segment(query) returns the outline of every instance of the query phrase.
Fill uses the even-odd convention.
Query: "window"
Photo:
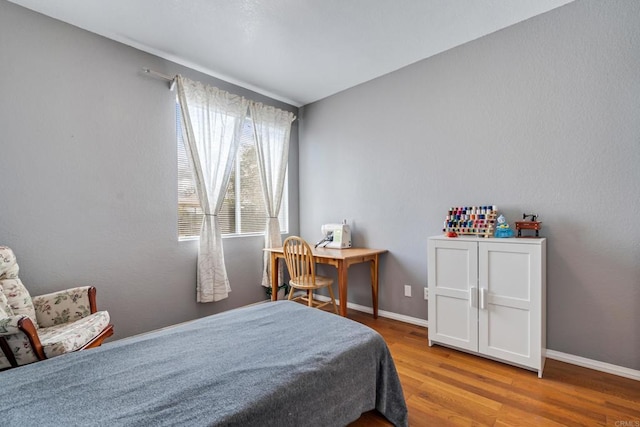
[[[264,233],[267,217],[258,170],[257,155],[254,140],[252,120],[248,117],[243,124],[241,140],[234,167],[221,212],[218,216],[222,235],[235,235],[258,234]],[[178,228],[179,238],[199,237],[203,217],[196,191],[192,170],[187,157],[181,127],[181,114],[179,104],[176,103],[176,120],[178,163]],[[288,175],[285,179],[285,185],[279,218],[281,233],[288,233]]]

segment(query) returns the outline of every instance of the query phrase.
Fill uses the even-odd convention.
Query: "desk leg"
[[[338,268],[338,278],[339,292],[340,308],[339,306],[340,315],[347,318],[347,286],[348,272],[348,268],[343,261],[339,261]]]
[[[271,300],[276,301],[277,300],[278,286],[278,259],[275,253],[271,252],[270,256],[271,266],[271,285],[272,289]]]
[[[373,311],[373,316],[376,320],[378,316],[378,257],[377,253],[372,260],[370,265],[371,273],[372,299]]]

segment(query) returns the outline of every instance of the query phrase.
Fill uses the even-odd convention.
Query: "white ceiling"
[[[297,106],[315,101],[565,4],[574,0],[162,0],[9,0],[15,3],[65,22]]]

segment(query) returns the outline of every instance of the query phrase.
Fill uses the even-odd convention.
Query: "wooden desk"
[[[314,248],[312,250],[315,262],[319,264],[324,264],[333,265],[338,271],[339,300],[340,304],[339,312],[342,316],[346,318],[347,310],[347,300],[348,270],[349,266],[359,263],[370,262],[372,298],[373,306],[373,317],[377,319],[378,313],[378,273],[379,255],[389,251],[385,250],[358,248],[340,249]],[[277,300],[278,275],[278,263],[280,259],[284,259],[283,248],[275,248],[265,249],[265,251],[270,252],[271,270],[272,300]]]

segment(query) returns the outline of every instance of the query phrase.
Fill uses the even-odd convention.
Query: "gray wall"
[[[98,287],[98,308],[109,310],[118,338],[259,301],[266,297],[260,285],[263,236],[224,239],[225,254],[232,290],[229,298],[218,303],[200,304],[195,302],[197,242],[177,240],[177,170],[174,109],[175,92],[169,92],[167,83],[141,74],[140,69],[146,67],[167,74],[179,73],[246,97],[297,113],[296,108],[196,72],[0,0],[0,244],[12,247],[17,255],[23,280],[34,296],[75,285],[93,284]],[[293,123],[289,180],[291,232],[298,231],[297,122]]]
[[[523,212],[539,214],[548,243],[548,347],[554,350],[640,370],[640,221],[636,221],[640,205],[640,2],[633,0],[608,1],[580,0],[305,107],[300,127],[300,220],[302,236],[316,240],[321,223],[352,220],[355,245],[390,249],[381,264],[380,309],[427,319],[427,302],[422,299],[422,289],[427,283],[426,245],[428,236],[440,234],[443,220],[449,206],[496,204],[512,224]],[[349,301],[369,306],[368,269],[355,267],[350,272]],[[403,284],[413,284],[413,298],[403,297]]]

